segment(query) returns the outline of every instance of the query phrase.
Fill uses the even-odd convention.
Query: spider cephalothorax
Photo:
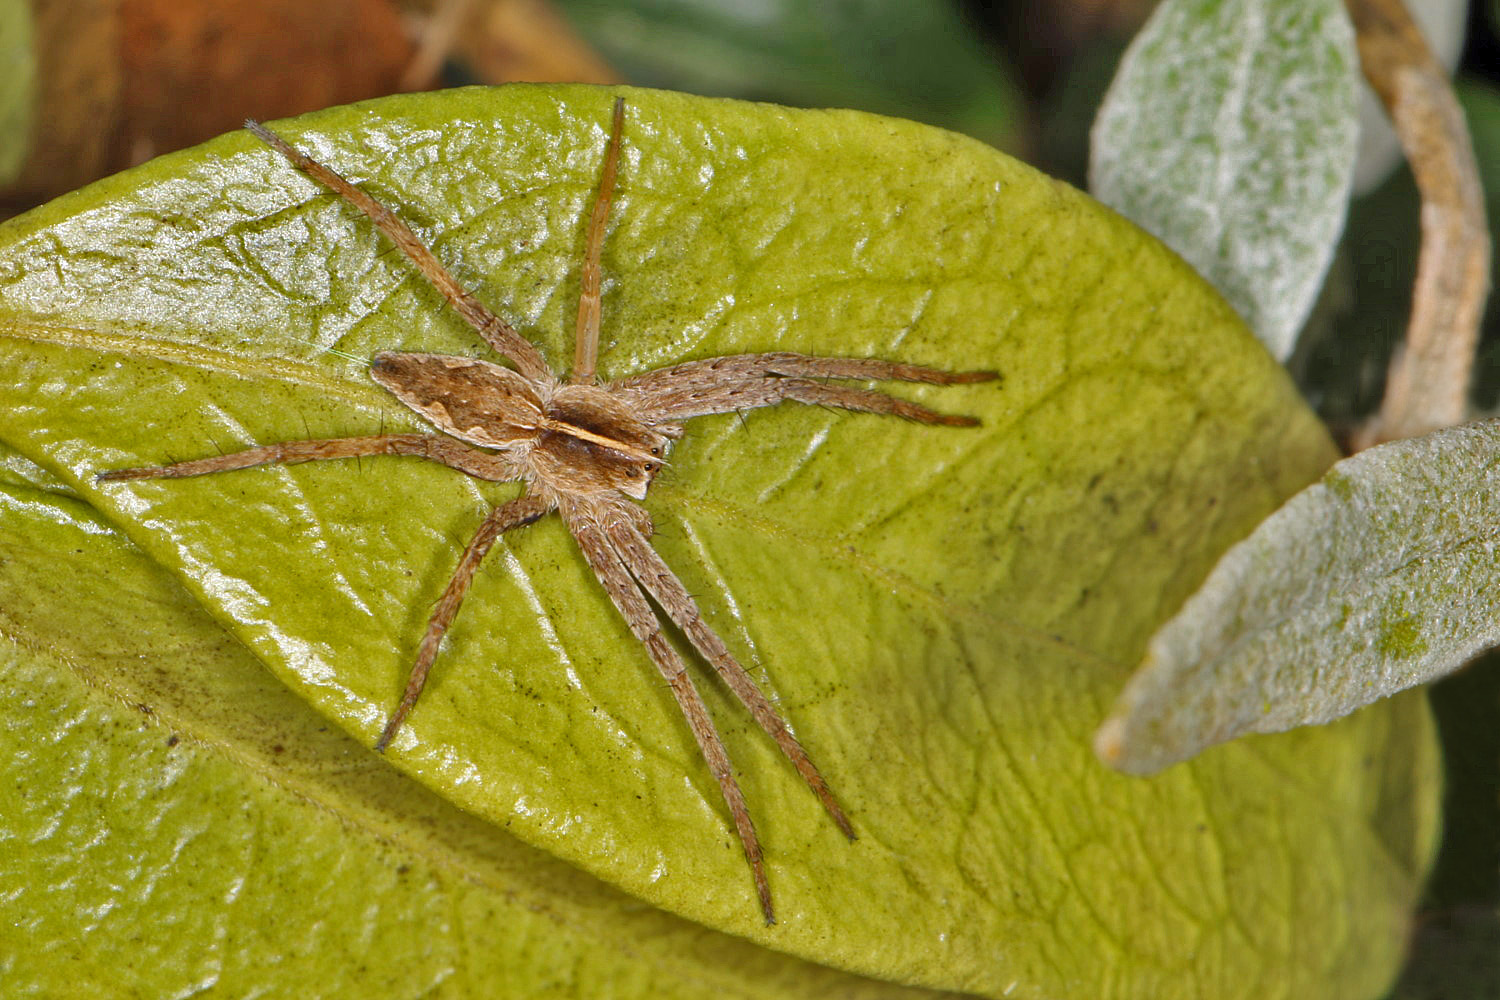
[[[375,746],[383,751],[416,703],[439,648],[481,561],[500,535],[557,510],[608,595],[666,679],[727,802],[755,881],[766,922],[775,919],[759,841],[724,747],[679,654],[663,635],[653,601],[691,642],[789,759],[844,833],[853,839],[853,829],[818,771],[779,715],[706,621],[690,594],[651,546],[652,519],[638,506],[687,419],[793,401],[898,416],[930,424],[973,426],[973,418],[945,415],[877,391],[822,381],[826,379],[899,380],[945,385],[989,380],[992,372],[957,373],[872,359],[825,358],[783,352],[726,356],[686,362],[601,385],[595,375],[600,316],[600,256],[619,155],[624,104],[617,100],[583,265],[574,368],[566,383],[552,373],[534,346],[465,291],[393,211],[253,121],[246,126],[297,166],[369,216],[494,350],[515,366],[449,355],[383,352],[373,358],[371,377],[441,432],[283,442],[201,460],[101,473],[106,481],[192,476],[270,463],[378,455],[409,455],[437,461],[479,479],[526,483],[521,497],[492,509],[465,550],[422,636],[402,699]]]

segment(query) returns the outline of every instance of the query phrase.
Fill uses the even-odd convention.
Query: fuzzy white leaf
[[[1343,226],[1358,145],[1357,62],[1352,29],[1340,0],[1163,0],[1130,47],[1096,117],[1091,140],[1090,184],[1094,195],[1169,244],[1223,293],[1274,355],[1285,360],[1315,298]]]
[[[1095,738],[1098,755],[1119,770],[1148,774],[1244,733],[1277,731],[1330,721],[1378,699],[1453,671],[1500,638],[1500,421],[1487,421],[1371,448],[1334,466],[1321,481],[1298,494],[1223,557],[1199,591],[1151,638],[1146,657]]]

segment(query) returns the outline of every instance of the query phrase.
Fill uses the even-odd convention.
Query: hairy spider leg
[[[518,478],[518,469],[508,457],[480,451],[454,439],[429,435],[397,434],[350,438],[307,440],[260,446],[210,458],[180,462],[164,466],[131,468],[104,472],[95,476],[99,482],[198,476],[268,464],[285,464],[373,455],[405,455],[426,458],[486,481],[508,481]],[[442,639],[456,615],[481,561],[503,532],[535,522],[554,508],[551,502],[531,493],[493,509],[470,542],[429,620],[399,706],[388,722],[374,749],[384,750],[399,730],[422,690]]]
[[[976,418],[944,414],[880,391],[811,381],[815,378],[894,380],[941,385],[968,384],[993,380],[998,377],[993,371],[954,372],[875,359],[826,358],[785,352],[731,355],[672,365],[618,381],[611,386],[636,400],[645,418],[652,421],[680,421],[699,416],[770,406],[786,400],[896,416],[928,424],[955,426],[977,426]]]
[[[593,384],[595,376],[601,317],[602,246],[616,178],[624,115],[624,98],[617,97],[614,104],[610,139],[606,151],[598,189],[588,228],[586,250],[580,277],[580,294],[576,333],[575,361],[570,381],[576,384]]]
[[[255,447],[208,458],[178,462],[162,466],[140,467],[106,471],[96,474],[96,481],[115,481],[198,476],[268,464],[293,464],[301,462],[381,455],[405,455],[428,459],[484,480],[509,481],[518,478],[519,470],[512,460],[502,455],[484,452],[448,437],[418,434],[386,434],[358,437],[293,441]]]
[[[384,751],[401,727],[421,693],[443,638],[455,617],[479,566],[495,542],[506,531],[533,523],[553,509],[553,503],[535,494],[528,493],[491,511],[479,528],[463,554],[430,618],[398,708],[390,717],[374,749]]]
[[[246,120],[246,128],[285,157],[296,167],[359,209],[406,255],[427,279],[492,348],[512,362],[520,373],[537,382],[551,383],[554,377],[537,348],[486,307],[454,278],[408,226],[391,209],[328,167],[300,151],[254,120]]]
[[[679,655],[662,634],[660,622],[632,575],[625,560],[594,522],[601,519],[591,505],[580,510],[581,505],[565,504],[560,510],[582,553],[634,636],[641,642],[667,681],[728,807],[751,871],[766,924],[776,923],[762,850],[745,798],[734,776],[726,748]]]
[[[613,548],[632,575],[689,639],[693,646],[716,671],[761,727],[775,742],[819,799],[842,832],[851,840],[856,836],[848,819],[835,800],[827,783],[777,711],[716,633],[704,622],[700,609],[679,579],[649,543],[645,534],[632,523],[615,521],[606,530]]]

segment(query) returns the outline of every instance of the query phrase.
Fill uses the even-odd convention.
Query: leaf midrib
[[[0,318],[0,341],[11,339],[106,355],[142,359],[246,379],[279,381],[327,396],[333,396],[367,409],[388,409],[403,414],[406,410],[391,405],[390,395],[372,383],[365,385],[346,376],[332,374],[327,367],[284,357],[256,357],[220,348],[104,328],[65,325],[11,316]]]

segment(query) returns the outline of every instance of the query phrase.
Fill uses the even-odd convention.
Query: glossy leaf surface
[[[0,692],[13,710],[0,723],[0,841],[27,848],[0,853],[7,932],[0,958],[8,996],[179,996],[207,990],[225,995],[438,997],[521,996],[915,998],[935,995],[860,979],[770,952],[649,908],[468,815],[391,769],[311,710],[205,613],[178,584],[51,478],[8,453],[0,484]]]

